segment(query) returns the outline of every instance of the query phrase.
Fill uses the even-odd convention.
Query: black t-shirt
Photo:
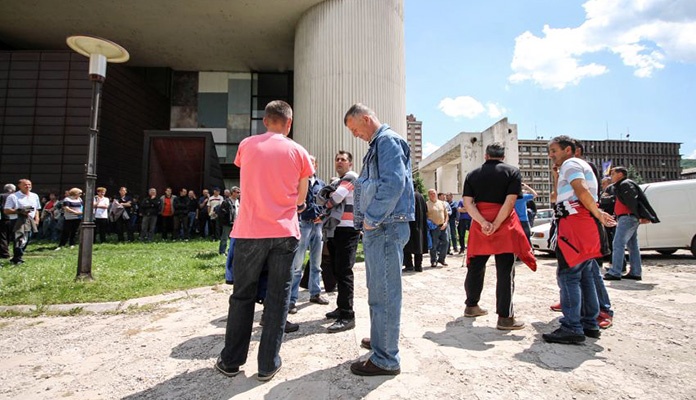
[[[475,202],[485,202],[503,204],[507,195],[519,195],[521,191],[521,175],[519,169],[513,166],[498,160],[487,160],[482,166],[470,172],[467,176],[464,185],[463,196],[473,197]]]

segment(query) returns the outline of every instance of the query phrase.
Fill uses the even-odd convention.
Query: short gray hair
[[[268,103],[265,108],[265,118],[266,118],[272,121],[280,121],[284,123],[293,118],[293,112],[291,106],[287,102],[280,100],[275,100]]]
[[[352,105],[346,113],[344,117],[344,125],[348,126],[347,125],[347,121],[349,117],[355,118],[359,116],[364,115],[376,116],[375,112],[371,109],[361,103],[357,103]]]
[[[504,157],[505,153],[505,148],[503,144],[499,142],[493,142],[486,147],[486,153],[489,157],[496,158],[500,158]]]
[[[16,191],[16,187],[14,184],[10,183],[4,185],[4,192],[7,193],[12,193]]]

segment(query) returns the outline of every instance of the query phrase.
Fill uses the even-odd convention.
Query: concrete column
[[[319,177],[327,179],[335,174],[333,159],[338,150],[348,150],[354,155],[354,169],[359,172],[362,165],[362,159],[368,148],[367,143],[353,137],[343,124],[344,114],[352,104],[360,102],[373,109],[382,123],[388,124],[398,133],[406,138],[405,73],[403,14],[403,0],[328,0],[309,9],[301,18],[296,29],[294,63],[294,138],[319,160]]]
[[[456,193],[460,190],[457,189],[458,183],[458,166],[455,164],[448,164],[440,167],[439,178],[439,192],[447,193],[448,192]]]

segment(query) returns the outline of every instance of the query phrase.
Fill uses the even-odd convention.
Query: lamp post
[[[129,53],[121,46],[113,42],[101,38],[90,36],[69,36],[66,41],[68,46],[76,52],[89,58],[89,78],[92,83],[92,97],[89,130],[89,143],[88,158],[86,166],[86,181],[83,220],[80,227],[80,239],[78,261],[78,267],[76,279],[92,280],[91,269],[95,225],[93,211],[93,200],[95,192],[96,174],[98,123],[102,84],[105,80],[107,62],[120,63],[128,61]]]

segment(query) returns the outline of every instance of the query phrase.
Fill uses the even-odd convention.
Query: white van
[[[638,231],[639,247],[643,250],[655,250],[662,254],[670,255],[679,249],[689,249],[696,258],[696,180],[686,180],[659,182],[640,185],[661,222],[656,224],[641,224]]]
[[[670,255],[679,249],[689,249],[696,258],[696,179],[643,184],[641,187],[661,222],[656,224],[640,224],[638,231],[639,246],[641,250],[654,250],[665,255]],[[548,246],[550,223],[531,228],[532,235],[531,240],[533,249],[546,252],[553,253]]]

